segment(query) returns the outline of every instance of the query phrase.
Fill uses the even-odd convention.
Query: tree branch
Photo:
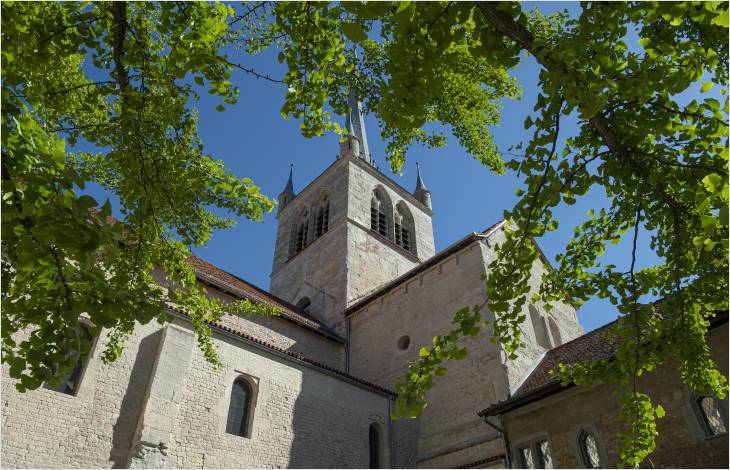
[[[497,4],[489,2],[478,2],[477,5],[486,19],[491,23],[500,34],[515,42],[522,48],[534,55],[537,61],[547,70],[553,70],[557,68],[563,68],[561,64],[553,62],[545,46],[535,46],[533,34],[523,26],[514,21],[511,16],[497,10]],[[595,116],[591,117],[589,121],[600,137],[604,144],[615,154],[627,162],[636,174],[643,175],[645,170],[631,157],[631,152],[623,146],[618,138],[612,131],[607,120],[600,110]],[[684,212],[683,206],[663,189],[656,185],[652,185],[652,191],[663,201],[668,205],[673,212]]]

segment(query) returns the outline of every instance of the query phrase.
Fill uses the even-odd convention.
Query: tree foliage
[[[563,366],[558,373],[563,381],[581,385],[617,382],[622,386],[621,410],[627,425],[622,460],[637,466],[654,447],[655,418],[664,412],[636,389],[636,377],[675,357],[685,384],[702,395],[724,396],[728,384],[711,359],[705,339],[711,311],[728,308],[727,63],[728,6],[718,2],[673,2],[583,3],[578,17],[524,12],[519,3],[417,2],[310,3],[277,3],[267,14],[243,26],[239,32],[252,52],[268,47],[281,47],[279,60],[286,63],[288,89],[282,115],[303,119],[303,135],[310,136],[337,129],[324,107],[343,112],[346,85],[354,83],[358,95],[379,118],[392,168],[400,169],[410,142],[443,145],[443,136],[430,132],[432,122],[446,124],[466,150],[495,172],[509,168],[525,181],[517,205],[504,214],[511,222],[488,273],[486,306],[460,309],[453,319],[454,329],[423,350],[398,387],[398,416],[416,416],[426,405],[426,394],[435,376],[446,373],[444,361],[465,357],[459,338],[479,333],[490,317],[493,338],[514,359],[523,342],[520,330],[527,302],[538,302],[548,308],[567,297],[577,306],[594,297],[608,298],[621,312],[613,335],[618,345],[616,360]],[[518,94],[508,71],[519,62],[521,54],[531,54],[540,66],[538,99],[533,112],[523,124],[534,132],[522,156],[503,161],[492,140],[489,128],[500,122],[498,100]],[[608,207],[589,212],[557,259],[558,267],[545,275],[537,293],[530,290],[530,269],[539,255],[532,240],[558,228],[554,210],[596,190],[606,192]],[[631,266],[617,266],[602,257],[607,247],[624,238],[634,244]],[[662,259],[656,266],[636,269],[636,250],[639,243]],[[567,116],[578,119],[578,132],[561,135],[560,124]],[[647,294],[667,299],[660,304],[641,304]],[[702,99],[685,100],[682,95],[700,89]],[[716,86],[721,93],[707,93]]]
[[[197,116],[189,100],[197,95],[193,83],[206,86],[226,104],[236,103],[237,90],[230,82],[231,65],[221,50],[228,40],[227,30],[234,11],[228,6],[204,3],[42,2],[2,3],[2,356],[21,391],[38,387],[42,382],[57,384],[76,366],[73,351],[89,352],[90,342],[78,326],[81,315],[91,321],[95,336],[104,328],[112,330],[102,358],[113,361],[136,322],[146,323],[155,318],[164,320],[163,310],[170,302],[188,313],[195,328],[200,346],[211,363],[219,362],[205,322],[217,319],[225,310],[256,314],[273,314],[272,309],[246,301],[225,305],[209,298],[198,288],[193,270],[187,262],[191,247],[206,244],[213,230],[231,227],[235,215],[257,220],[274,206],[249,179],[234,177],[221,162],[205,154],[197,130]],[[98,203],[91,196],[79,194],[92,182],[117,195],[123,224],[111,219],[111,202]]]

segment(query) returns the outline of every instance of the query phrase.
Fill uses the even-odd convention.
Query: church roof
[[[598,361],[612,357],[619,345],[607,339],[607,334],[615,325],[617,321],[613,321],[579,337],[549,350],[523,383],[511,397],[495,404],[479,412],[479,416],[494,416],[520,407],[571,387],[576,386],[572,383],[564,386],[558,380],[550,375],[550,371],[558,369],[560,364],[574,364],[581,361]],[[716,312],[716,316],[710,319],[710,330],[728,322],[728,311]]]
[[[330,328],[320,322],[316,319],[297,307],[285,301],[202,259],[194,255],[189,258],[190,263],[195,269],[196,276],[201,280],[237,298],[246,299],[256,302],[262,302],[280,309],[279,317],[297,324],[338,342],[345,343],[344,339]]]
[[[408,280],[423,272],[476,241],[491,234],[495,230],[502,226],[506,222],[503,220],[494,224],[482,232],[478,233],[474,232],[441,251],[397,278],[372,292],[361,299],[349,307],[345,311],[345,315],[348,316],[352,315],[377,298],[391,291]]]
[[[312,359],[282,348],[270,343],[250,335],[242,330],[217,322],[205,322],[214,330],[220,330],[234,335],[249,343],[253,343],[259,347],[313,366],[318,369],[325,370],[336,375],[365,386],[392,396],[398,395],[394,391],[352,375],[348,373]],[[168,306],[169,310],[185,318],[191,318],[185,313],[176,309],[172,306]]]

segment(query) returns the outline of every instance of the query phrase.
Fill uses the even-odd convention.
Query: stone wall
[[[538,435],[546,437],[550,443],[555,468],[572,468],[581,466],[578,453],[577,437],[582,427],[594,430],[598,433],[599,446],[607,459],[603,467],[608,468],[621,466],[618,455],[621,444],[618,435],[622,428],[617,400],[619,391],[617,386],[602,385],[588,389],[573,388],[507,413],[502,418],[513,452],[524,441]],[[640,390],[651,396],[654,403],[663,405],[667,415],[657,421],[658,436],[656,449],[642,466],[660,468],[728,468],[728,434],[707,438],[702,431],[697,416],[690,403],[691,393],[681,382],[676,363],[671,362],[658,368],[655,372],[642,376],[639,385]],[[728,371],[728,328],[727,324],[709,332],[708,342],[721,372],[727,377]]]
[[[374,189],[379,188],[385,193],[392,212],[399,203],[406,206],[413,219],[415,231],[416,255],[418,260],[423,261],[433,256],[435,251],[431,211],[415,199],[410,192],[401,187],[385,175],[359,159],[349,159],[348,186],[348,218],[355,223],[366,229],[370,228],[371,201]],[[389,237],[392,242],[393,237],[391,233]]]
[[[301,192],[278,215],[277,237],[269,292],[295,305],[305,296],[311,300],[310,314],[332,328],[341,321],[341,312],[345,308],[346,280],[347,161],[338,160]],[[310,222],[309,235],[310,244],[297,254],[290,256],[289,247],[294,225],[302,208],[309,208],[310,216],[316,208],[316,204],[324,193],[328,194],[329,204],[329,230],[314,240],[314,225]]]
[[[404,279],[399,285],[364,305],[350,316],[350,371],[389,388],[403,377],[408,361],[416,360],[421,346],[430,347],[435,335],[447,333],[453,328],[451,319],[460,308],[485,304],[485,287],[481,277],[494,257],[494,246],[505,237],[500,229],[496,229],[485,239],[474,242],[428,267],[425,271]],[[491,457],[503,451],[499,435],[476,415],[484,404],[503,400],[536,363],[545,351],[534,342],[529,319],[524,326],[526,346],[520,352],[520,359],[508,362],[500,347],[489,342],[492,328],[486,327],[478,336],[461,339],[469,352],[464,360],[445,364],[448,368],[447,376],[435,378],[433,387],[426,396],[429,405],[419,418],[418,465],[422,467],[452,467]],[[565,340],[582,333],[572,306],[560,305],[555,314]],[[533,282],[536,287],[545,266],[537,262],[533,269]],[[484,319],[493,320],[492,315],[485,306],[482,312]],[[408,337],[409,345],[405,350],[399,347],[404,337]]]
[[[368,430],[370,423],[377,422],[382,434],[382,465],[390,464],[389,396],[334,373],[252,344],[230,334],[216,333],[214,342],[226,367],[218,371],[206,362],[196,345],[188,322],[179,319],[162,329],[156,322],[137,327],[120,358],[107,366],[100,361],[100,354],[106,338],[104,333],[93,351],[76,397],[41,388],[20,395],[3,366],[2,461],[3,467],[210,467],[365,467],[368,463]],[[224,433],[232,383],[240,375],[245,375],[257,384],[252,431],[250,439]]]
[[[451,319],[454,313],[462,307],[480,304],[484,301],[484,288],[479,275],[484,272],[482,243],[476,242],[375,300],[351,316],[350,371],[389,388],[402,379],[407,362],[417,358],[420,347],[429,346],[434,335],[448,332],[452,328]],[[429,407],[419,416],[418,467],[454,467],[499,453],[496,435],[477,416],[479,404],[507,393],[499,349],[486,341],[486,336],[481,334],[463,341],[469,351],[465,360],[448,364],[448,375],[434,380],[434,385],[427,395]],[[399,346],[399,340],[407,336],[410,344],[403,351]]]

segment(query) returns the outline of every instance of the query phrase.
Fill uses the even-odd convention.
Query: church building
[[[62,389],[40,388],[21,395],[3,365],[2,396],[2,467],[225,468],[345,467],[358,468],[432,467],[437,468],[503,467],[516,464],[503,429],[478,411],[514,397],[550,351],[583,335],[572,304],[558,304],[548,313],[540,303],[525,305],[523,330],[526,346],[514,361],[499,346],[488,341],[490,330],[462,340],[469,352],[465,359],[448,365],[448,374],[436,381],[427,396],[429,405],[417,419],[391,419],[395,398],[392,388],[422,347],[430,345],[433,336],[450,331],[452,315],[463,307],[486,303],[483,277],[495,255],[495,246],[504,240],[504,220],[470,234],[436,254],[430,193],[419,171],[414,190],[405,189],[378,170],[369,151],[361,105],[351,95],[346,137],[340,144],[339,157],[314,180],[296,193],[292,174],[279,198],[278,227],[268,292],[197,257],[190,258],[201,286],[212,296],[227,300],[246,299],[269,304],[281,310],[279,316],[262,318],[227,315],[210,327],[224,368],[215,370],[198,350],[189,317],[170,306],[171,323],[138,325],[117,362],[106,365],[99,359],[107,337],[102,333],[88,357],[79,356],[79,366]],[[532,268],[535,289],[549,264],[543,256]]]

